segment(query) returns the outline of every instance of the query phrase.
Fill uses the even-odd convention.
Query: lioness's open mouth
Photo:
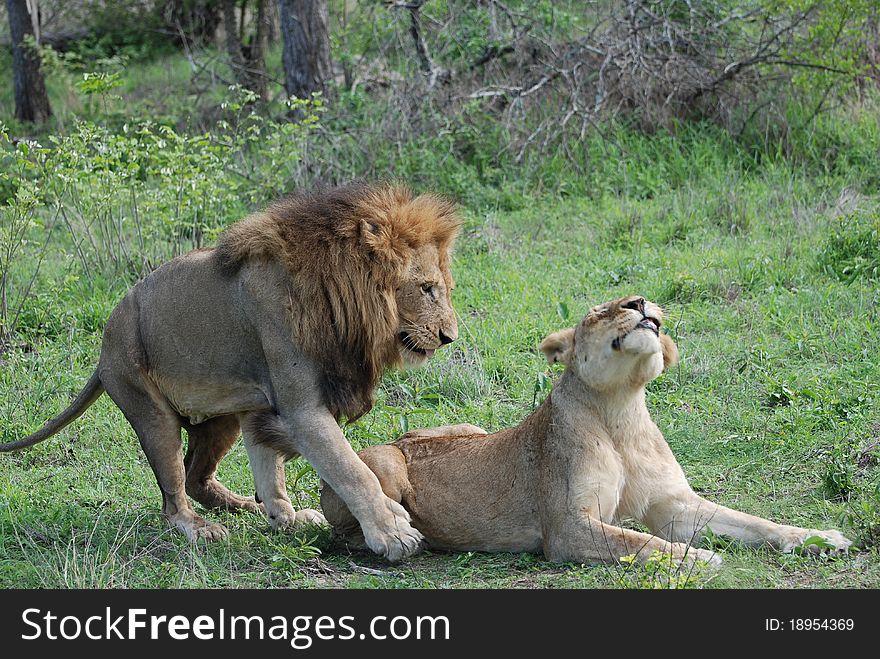
[[[659,336],[660,323],[655,319],[651,317],[646,316],[638,323],[637,328],[645,328],[651,330],[655,335]]]
[[[432,357],[435,351],[434,349],[420,348],[413,339],[407,332],[400,332],[399,338],[404,348],[413,353],[424,356],[428,358]]]
[[[631,331],[641,328],[650,330],[655,336],[659,336],[660,330],[660,322],[654,318],[645,316]],[[621,342],[628,336],[629,332],[612,340],[612,348],[615,350],[620,350]]]

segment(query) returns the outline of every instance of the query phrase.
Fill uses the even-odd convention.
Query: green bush
[[[14,330],[16,322],[23,319],[33,328],[43,327],[38,306],[22,304],[39,272],[51,240],[58,241],[78,261],[83,275],[91,281],[100,276],[120,276],[127,282],[141,276],[176,255],[211,242],[225,225],[297,186],[299,181],[306,135],[317,124],[322,100],[294,102],[303,117],[299,122],[273,121],[255,112],[253,93],[232,87],[231,100],[224,104],[225,117],[213,132],[194,135],[181,134],[169,126],[146,121],[123,125],[120,131],[82,120],[67,134],[49,137],[46,145],[24,139],[13,144],[4,129],[0,131],[0,189],[9,190],[0,211],[0,341]],[[11,312],[6,300],[17,300]]]
[[[842,217],[831,229],[831,234],[823,246],[819,255],[819,263],[824,272],[831,275],[844,282],[851,282],[857,279],[876,281],[880,278],[880,214],[876,210],[869,214],[853,214]]]

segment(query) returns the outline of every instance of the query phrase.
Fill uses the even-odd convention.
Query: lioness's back
[[[536,501],[530,490],[533,485],[527,461],[523,459],[522,444],[513,428],[495,434],[423,439],[405,439],[394,444],[405,455],[409,480],[417,494],[412,501],[403,503],[412,516],[414,524],[426,537],[433,547],[446,549],[496,551],[533,551],[541,548],[541,530],[536,510],[522,503]]]
[[[533,446],[536,439],[532,434],[545,416],[543,405],[522,428],[505,430],[491,435],[477,434],[420,436],[416,430],[392,444],[370,447],[360,452],[359,456],[377,476],[386,495],[402,503],[412,517],[413,525],[423,533],[431,546],[438,549],[496,551],[539,551],[542,545],[542,535],[537,511],[533,477],[535,465]],[[322,494],[322,506],[328,519],[343,536],[352,536],[358,525],[329,486],[325,485]]]

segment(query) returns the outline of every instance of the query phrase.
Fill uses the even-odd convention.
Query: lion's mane
[[[400,363],[397,335],[400,327],[394,291],[404,279],[410,255],[417,249],[432,242],[437,246],[442,268],[447,270],[450,250],[460,226],[454,203],[432,194],[415,196],[405,187],[397,184],[354,184],[288,196],[227,228],[220,238],[217,253],[226,272],[235,272],[248,262],[278,261],[290,275],[287,292],[292,339],[323,369],[323,389],[328,408],[338,418],[357,419],[371,409],[374,403],[373,391],[385,369]]]

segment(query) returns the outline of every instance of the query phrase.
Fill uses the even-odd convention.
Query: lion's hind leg
[[[190,504],[185,491],[185,471],[181,450],[182,444],[180,432],[182,425],[179,415],[174,411],[155,386],[145,378],[136,379],[130,375],[116,373],[111,369],[106,369],[100,374],[107,392],[122,411],[134,429],[159,485],[163,498],[163,513],[170,523],[185,534],[191,542],[203,538],[207,540],[221,539],[228,535],[227,529],[221,524],[207,521],[195,513]]]
[[[186,493],[206,508],[213,509],[259,511],[259,504],[251,497],[244,497],[232,492],[217,480],[216,475],[217,466],[239,437],[240,429],[237,417],[233,415],[228,415],[210,419],[200,424],[185,424],[189,439],[187,452],[184,461],[186,473]]]
[[[379,445],[366,448],[358,453],[358,457],[364,462],[377,477],[384,494],[398,504],[403,503],[405,498],[412,490],[407,474],[405,458],[399,449],[392,445]],[[335,534],[344,538],[350,543],[357,546],[365,546],[362,531],[358,522],[339,495],[328,485],[322,481],[321,486],[321,507],[328,522],[333,528]]]

